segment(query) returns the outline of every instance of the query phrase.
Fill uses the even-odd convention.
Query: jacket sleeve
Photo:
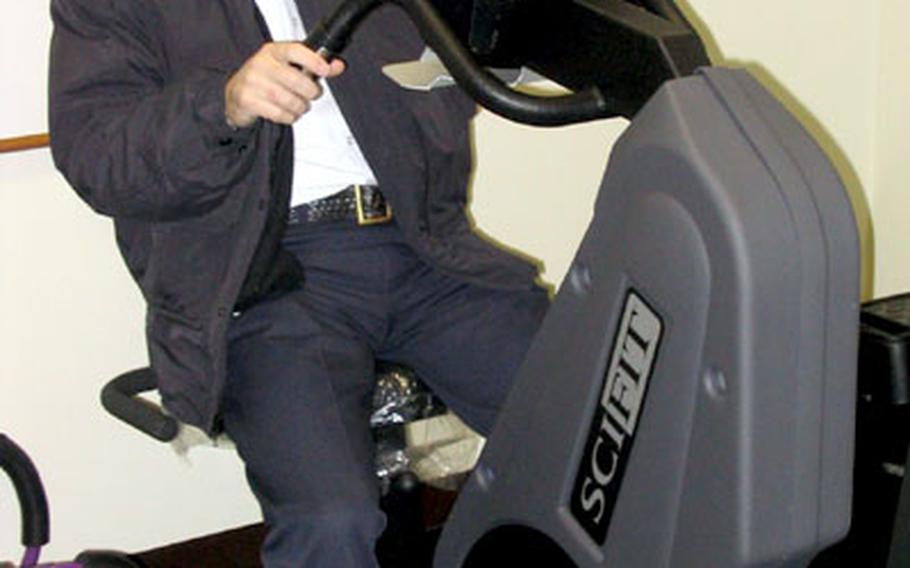
[[[49,118],[52,154],[56,165],[80,196],[97,212],[115,217],[151,220],[172,220],[199,215],[218,205],[232,187],[248,173],[256,154],[251,147],[255,142],[254,127],[236,132],[227,125],[224,115],[224,90],[230,71],[201,67],[189,76],[175,81],[168,80],[167,55],[163,46],[161,21],[148,2],[127,2],[107,0],[52,0],[51,8],[54,25],[49,75]]]

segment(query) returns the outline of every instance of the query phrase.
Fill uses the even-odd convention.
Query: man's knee
[[[282,506],[267,514],[269,530],[263,550],[263,557],[267,566],[375,566],[375,544],[385,527],[385,516],[378,507],[363,504],[347,506],[343,503],[333,503],[317,511],[295,506]]]

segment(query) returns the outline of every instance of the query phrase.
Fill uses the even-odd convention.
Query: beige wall
[[[888,192],[880,181],[884,175],[894,179],[892,186],[910,177],[910,173],[880,163],[886,148],[895,155],[903,147],[897,137],[906,135],[909,122],[899,91],[901,83],[906,90],[910,81],[897,71],[908,53],[905,36],[899,33],[900,12],[910,11],[898,0],[880,0],[892,16],[879,38],[880,19],[879,0],[858,5],[854,0],[795,2],[784,0],[681,0],[680,5],[706,40],[712,60],[717,64],[746,67],[789,108],[812,133],[834,163],[853,198],[863,245],[863,295],[867,298],[910,287],[910,267],[902,267],[898,237],[885,246],[873,235],[871,203]],[[498,237],[545,259],[547,279],[559,282],[590,214],[592,200],[609,147],[624,123],[620,120],[557,131],[527,129],[484,114],[478,121],[479,168],[474,211],[480,225]],[[887,209],[894,221],[879,207],[876,231],[900,230],[899,206]],[[544,195],[554,188],[573,195],[554,209]],[[508,206],[520,198],[525,204],[521,215],[508,215]],[[903,196],[892,190],[890,200],[899,202]],[[876,242],[880,260],[874,265]],[[888,230],[879,226],[887,220]]]
[[[871,297],[875,291],[873,253],[875,244],[870,207],[875,182],[876,110],[880,103],[878,84],[879,47],[876,40],[880,21],[879,0],[859,4],[852,0],[794,2],[775,0],[726,2],[722,0],[684,0],[684,6],[708,42],[716,63],[746,67],[793,112],[812,133],[834,163],[850,193],[858,219],[863,251],[863,297]]]
[[[881,25],[878,37],[879,63],[876,74],[877,102],[875,120],[874,154],[872,162],[873,180],[870,193],[875,215],[876,253],[876,291],[880,296],[910,290],[910,163],[907,156],[910,151],[910,73],[910,37],[907,33],[906,23],[910,17],[910,4],[902,0],[881,0]]]
[[[256,520],[256,506],[245,490],[240,464],[230,451],[194,450],[189,465],[162,447],[114,423],[98,408],[97,393],[104,380],[122,370],[144,364],[141,302],[115,254],[109,222],[90,213],[54,173],[47,151],[0,156],[0,427],[29,450],[43,473],[51,501],[54,544],[47,557],[66,558],[81,548],[105,546],[137,549]],[[787,0],[690,0],[689,12],[698,14],[700,28],[710,30],[715,56],[752,68],[812,129],[837,164],[854,195],[860,214],[868,221],[867,197],[875,214],[878,291],[910,289],[903,212],[909,209],[902,188],[908,177],[900,164],[909,122],[904,107],[910,85],[902,70],[908,44],[899,27],[910,11],[898,0],[859,3],[849,0],[794,2]],[[547,280],[559,283],[589,218],[592,201],[610,145],[624,124],[622,120],[551,131],[516,126],[485,114],[477,120],[478,171],[476,175],[474,215],[480,226],[497,238],[545,261]],[[10,3],[0,25],[0,137],[45,130],[43,90],[47,33],[47,0]],[[0,479],[0,559],[12,558],[18,549],[18,521],[9,509],[13,493]]]

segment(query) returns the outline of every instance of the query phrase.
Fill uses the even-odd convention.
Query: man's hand
[[[248,59],[238,71],[229,79],[225,89],[225,112],[228,125],[238,128],[250,126],[259,118],[283,124],[291,124],[310,109],[310,104],[323,93],[318,82],[320,78],[339,76],[344,70],[344,63],[336,58],[330,64],[320,56],[299,42],[276,42],[264,44],[258,52]]]

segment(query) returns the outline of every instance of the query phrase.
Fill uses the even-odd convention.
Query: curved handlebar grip
[[[11,479],[22,510],[22,544],[27,547],[41,547],[49,541],[49,516],[46,495],[38,473],[33,463],[24,451],[5,435],[0,434],[0,467]]]
[[[355,29],[364,18],[375,8],[380,4],[380,0],[346,0],[331,14],[316,25],[308,34],[302,43],[321,55],[328,61],[340,54],[346,47]]]
[[[458,39],[428,0],[388,0],[394,2],[407,12],[420,31],[424,39],[428,43],[457,82],[480,104],[491,111],[513,121],[539,126],[559,126],[615,116],[610,104],[599,89],[591,88],[568,95],[545,97],[529,95],[515,91],[480,66]]]
[[[113,379],[104,386],[101,393],[101,401],[103,406],[110,414],[156,439],[163,442],[168,442],[176,438],[179,432],[179,424],[176,419],[165,414],[159,406],[139,397],[141,393],[155,390],[158,383],[151,368],[142,368],[125,373]]]
[[[384,2],[391,2],[402,8],[416,25],[424,39],[434,50],[457,82],[480,104],[493,112],[513,121],[539,126],[558,126],[615,116],[618,104],[607,100],[599,89],[593,88],[568,95],[549,97],[534,96],[515,91],[480,66],[458,39],[428,0],[345,0],[333,13],[315,27],[304,41],[307,46],[329,60],[339,54],[346,46],[357,25],[374,9]]]

